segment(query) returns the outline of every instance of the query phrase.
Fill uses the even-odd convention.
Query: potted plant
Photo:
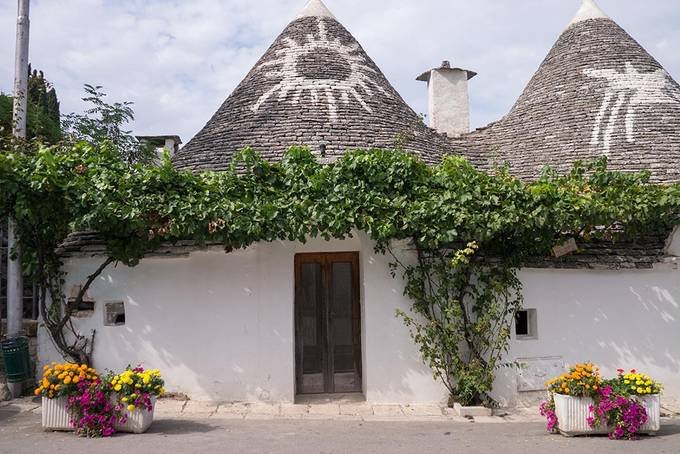
[[[42,426],[45,431],[69,431],[74,430],[72,411],[68,407],[69,398],[78,394],[78,384],[95,380],[98,376],[96,371],[86,365],[67,364],[58,364],[54,363],[44,366],[43,375],[38,387],[34,390],[35,396],[42,396]]]
[[[604,383],[600,391],[600,396],[593,408],[593,415],[590,422],[594,425],[608,425],[609,435],[611,439],[635,439],[641,434],[654,434],[660,430],[660,395],[662,388],[660,384],[647,375],[639,373],[635,370],[625,373],[623,369],[619,369],[617,377]]]
[[[134,368],[129,367],[120,375],[110,375],[107,380],[115,393],[113,397],[115,403],[121,406],[123,414],[126,416],[125,420],[117,424],[116,429],[121,432],[142,433],[146,432],[153,422],[153,417],[156,400],[164,394],[164,382],[158,369],[146,370],[140,367]]]
[[[91,381],[84,380],[77,384],[78,392],[68,398],[68,408],[73,416],[72,422],[77,435],[90,438],[99,437],[108,437],[114,434],[118,425],[126,423],[126,416],[123,412],[121,406],[113,403],[111,398],[112,386],[98,377]]]
[[[564,435],[569,436],[597,434],[607,434],[606,427],[592,420],[592,411],[602,383],[598,367],[590,363],[583,363],[571,367],[569,372],[553,379],[546,383],[550,396],[548,401],[542,405],[541,411],[548,419],[549,431],[558,431]]]

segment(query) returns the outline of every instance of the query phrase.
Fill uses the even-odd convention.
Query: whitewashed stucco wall
[[[401,320],[395,317],[396,309],[408,310],[410,304],[403,294],[403,282],[391,277],[388,269],[389,257],[374,254],[372,241],[362,234],[344,241],[313,240],[305,244],[286,242],[262,243],[245,250],[226,254],[220,250],[198,251],[181,258],[146,258],[134,269],[121,266],[107,270],[90,289],[89,295],[98,302],[92,318],[78,320],[77,327],[84,332],[97,328],[93,365],[99,369],[122,369],[128,364],[159,368],[163,371],[169,391],[182,392],[197,400],[293,402],[295,396],[294,341],[294,254],[305,252],[329,252],[360,251],[363,369],[364,390],[368,401],[378,403],[437,403],[446,399],[443,387],[433,381],[430,370],[422,364],[418,352]],[[102,258],[71,258],[64,263],[68,276],[67,288],[82,282],[101,262]],[[103,327],[103,305],[110,301],[125,301],[126,325],[119,327]],[[41,331],[39,338],[39,354],[42,363],[60,359],[46,335]]]
[[[615,377],[617,368],[630,369],[635,368],[651,375],[665,384],[666,390],[663,399],[668,402],[680,402],[680,272],[675,264],[660,264],[653,270],[620,271],[566,270],[522,270],[519,275],[524,285],[525,309],[537,309],[538,340],[521,340],[513,339],[509,359],[522,361],[540,358],[554,358],[566,365],[590,360],[601,366],[603,374]],[[532,404],[543,394],[517,393],[517,371],[503,369],[496,380],[495,395],[503,404],[511,406]]]
[[[403,295],[403,281],[391,277],[387,265],[392,258],[373,253],[374,244],[362,233],[344,241],[313,240],[305,244],[286,242],[264,243],[228,255],[219,250],[198,251],[181,258],[147,258],[134,270],[121,266],[107,270],[88,293],[98,302],[93,317],[77,321],[84,332],[96,327],[95,367],[117,369],[136,364],[163,369],[170,391],[183,392],[197,400],[293,402],[294,398],[294,254],[305,252],[360,251],[362,330],[363,388],[369,403],[440,403],[446,401],[446,392],[421,361],[416,347],[402,321],[395,316],[395,309],[409,310],[410,303]],[[547,358],[565,365],[592,360],[602,366],[604,374],[615,374],[616,368],[637,368],[654,376],[666,385],[665,401],[680,402],[680,271],[675,264],[659,264],[654,270],[626,271],[560,270],[522,270],[519,275],[524,285],[525,308],[537,310],[538,340],[513,340],[508,360]],[[505,406],[534,404],[544,393],[518,393],[518,371],[506,368],[498,374],[494,396]],[[73,258],[65,263],[69,274],[67,286],[78,284],[101,263],[101,258]],[[104,327],[103,302],[124,300],[127,319],[124,327]],[[42,363],[60,359],[43,331],[39,336],[39,355]],[[546,377],[535,376],[533,380],[542,383]],[[668,249],[678,248],[676,241]]]

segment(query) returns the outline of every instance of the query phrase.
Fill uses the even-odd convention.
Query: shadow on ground
[[[649,438],[653,438],[656,436],[670,436],[680,434],[680,422],[676,419],[671,422],[662,422],[660,431],[654,436],[646,437]]]
[[[151,434],[172,435],[184,435],[196,433],[207,433],[221,429],[218,427],[213,425],[195,421],[196,420],[169,419],[161,420],[163,419],[155,421],[147,433]]]
[[[11,404],[4,407],[0,408],[0,421],[4,421],[17,415],[21,413],[22,411],[23,410],[19,407]]]

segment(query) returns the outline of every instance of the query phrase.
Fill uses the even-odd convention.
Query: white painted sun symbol
[[[343,45],[338,38],[329,40],[324,20],[318,19],[318,36],[309,33],[305,44],[301,44],[290,38],[284,38],[286,47],[276,52],[278,58],[264,63],[259,68],[276,66],[280,68],[266,72],[266,77],[281,81],[263,94],[250,109],[256,113],[264,103],[278,92],[278,99],[281,103],[286,100],[289,94],[293,94],[290,100],[291,104],[299,104],[304,91],[310,92],[312,103],[326,102],[331,123],[338,120],[338,102],[349,105],[352,99],[359,103],[367,112],[372,113],[372,109],[365,100],[366,96],[371,97],[376,89],[388,98],[393,96],[375,81],[376,71],[368,66],[366,59],[361,53],[359,44]],[[306,58],[317,64],[304,65]],[[323,60],[323,66],[318,64],[318,59]]]
[[[625,129],[627,142],[634,143],[635,139],[634,135],[636,114],[636,109],[641,106],[656,104],[680,103],[680,92],[672,82],[670,75],[664,69],[659,69],[653,72],[646,72],[638,71],[631,63],[627,61],[624,72],[619,72],[611,69],[603,70],[588,69],[583,72],[591,78],[603,79],[607,81],[605,95],[596,119],[592,134],[591,145],[598,146],[602,140],[604,147],[604,154],[609,154],[612,144],[613,137],[621,111],[625,109]],[[603,124],[608,112],[609,120],[607,126],[603,132]]]

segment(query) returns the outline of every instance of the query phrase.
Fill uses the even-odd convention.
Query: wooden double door
[[[344,393],[362,391],[361,362],[361,312],[359,284],[359,253],[298,254],[295,258],[295,279],[296,389],[298,394]]]

